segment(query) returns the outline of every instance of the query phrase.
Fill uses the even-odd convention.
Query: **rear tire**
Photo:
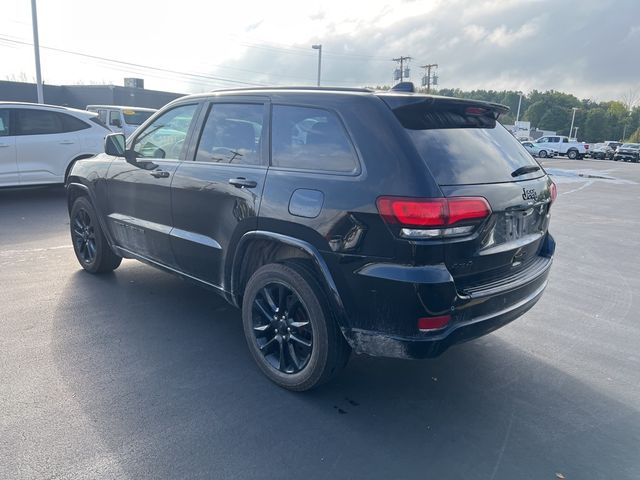
[[[300,265],[292,264],[268,264],[258,269],[249,279],[243,296],[242,315],[244,331],[250,352],[262,372],[272,381],[282,387],[294,391],[310,390],[328,381],[337,375],[347,363],[350,349],[333,316],[325,292],[312,271]]]
[[[576,159],[578,156],[578,152],[575,150],[569,150],[567,153],[568,158],[571,159]]]
[[[547,156],[548,156],[546,151],[545,150],[541,150],[538,154],[539,157],[542,158],[547,158]]]
[[[70,213],[70,231],[75,254],[80,264],[87,272],[96,274],[114,271],[120,264],[123,258],[114,253],[111,249],[101,227],[95,210],[87,197],[81,196],[75,200]]]

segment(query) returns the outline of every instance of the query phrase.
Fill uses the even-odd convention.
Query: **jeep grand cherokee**
[[[216,291],[241,310],[246,340],[257,365],[273,382],[292,390],[307,390],[331,378],[346,364],[351,350],[372,355],[408,358],[434,357],[450,346],[493,331],[523,314],[542,297],[554,252],[554,241],[548,230],[550,209],[556,195],[555,186],[542,168],[496,120],[507,108],[497,104],[400,92],[374,92],[366,89],[304,88],[245,89],[187,96],[170,103],[141,126],[125,145],[123,135],[113,134],[105,140],[105,153],[76,163],[67,182],[72,242],[80,265],[91,274],[117,269],[123,257],[137,259]]]

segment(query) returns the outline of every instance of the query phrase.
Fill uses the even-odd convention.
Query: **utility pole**
[[[321,83],[321,69],[322,49],[322,45],[320,44],[316,44],[312,45],[312,49],[314,49],[318,50],[318,62],[317,81],[317,86],[319,87]]]
[[[43,89],[41,73],[40,62],[39,45],[39,41],[37,19],[37,15],[36,0],[31,0],[32,14],[32,23],[34,44],[35,62],[36,71],[37,93],[37,97],[38,103],[44,103]]]
[[[573,112],[571,124],[569,135],[570,138],[571,136],[573,129],[575,117],[576,111],[579,109],[576,107],[572,107]]]
[[[420,67],[425,69],[425,75],[423,78],[422,82],[422,86],[426,86],[427,88],[427,93],[429,93],[432,82],[435,84],[435,76],[432,77],[431,72],[432,68],[436,69],[438,68],[438,64],[427,64]]]
[[[519,121],[519,117],[521,108],[521,104],[523,92],[521,91],[519,91],[519,99],[518,106],[517,110],[516,123]]]
[[[393,58],[392,61],[399,62],[400,66],[400,72],[399,81],[401,82],[403,81],[404,71],[404,62],[412,59],[412,57],[408,56],[401,56],[397,58]]]

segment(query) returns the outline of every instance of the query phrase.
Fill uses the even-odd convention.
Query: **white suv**
[[[64,183],[71,166],[78,159],[90,157],[102,151],[104,138],[110,131],[98,118],[95,113],[55,106],[39,104],[0,102],[0,187],[60,183]]]

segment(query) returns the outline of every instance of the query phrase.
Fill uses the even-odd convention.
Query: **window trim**
[[[131,150],[140,135],[145,132],[148,127],[152,124],[155,119],[177,108],[194,105],[196,108],[190,125],[185,137],[185,145],[188,147],[183,149],[179,158],[177,159],[168,159],[145,157],[140,157],[149,160],[153,160],[155,164],[156,161],[163,162],[181,162],[185,160],[190,149],[194,129],[200,118],[203,102],[198,100],[175,104],[172,104],[170,108],[162,109],[156,112],[136,130],[136,136],[130,136],[126,141],[126,149]],[[124,157],[118,157],[121,158],[124,160]],[[141,129],[142,125],[145,127]]]
[[[270,113],[269,117],[270,121],[269,154],[269,169],[276,171],[300,172],[324,175],[347,177],[357,177],[362,175],[364,171],[360,153],[353,139],[353,136],[344,119],[338,110],[333,108],[311,104],[288,102],[278,102],[270,104]],[[273,107],[275,106],[309,108],[328,112],[335,115],[343,129],[347,140],[351,147],[355,162],[355,169],[349,172],[345,172],[330,170],[274,166],[272,159],[273,152],[272,145],[272,139]]]
[[[198,128],[194,133],[190,143],[190,147],[185,161],[189,161],[199,165],[216,165],[220,167],[247,168],[261,169],[266,170],[269,166],[270,157],[269,156],[271,139],[270,118],[270,102],[268,98],[260,97],[256,97],[237,99],[237,97],[227,96],[214,99],[207,99],[203,103],[198,120]],[[260,163],[256,164],[233,164],[217,162],[200,161],[196,160],[198,146],[201,140],[209,114],[214,105],[221,105],[223,104],[231,104],[235,105],[240,104],[259,105],[263,107],[263,121],[261,134],[262,138],[262,148],[260,154]]]
[[[6,135],[0,135],[0,138],[14,136],[12,129],[12,109],[10,108],[0,108],[0,111],[6,111],[7,113],[7,126],[6,124],[7,130],[6,129],[7,133]]]

